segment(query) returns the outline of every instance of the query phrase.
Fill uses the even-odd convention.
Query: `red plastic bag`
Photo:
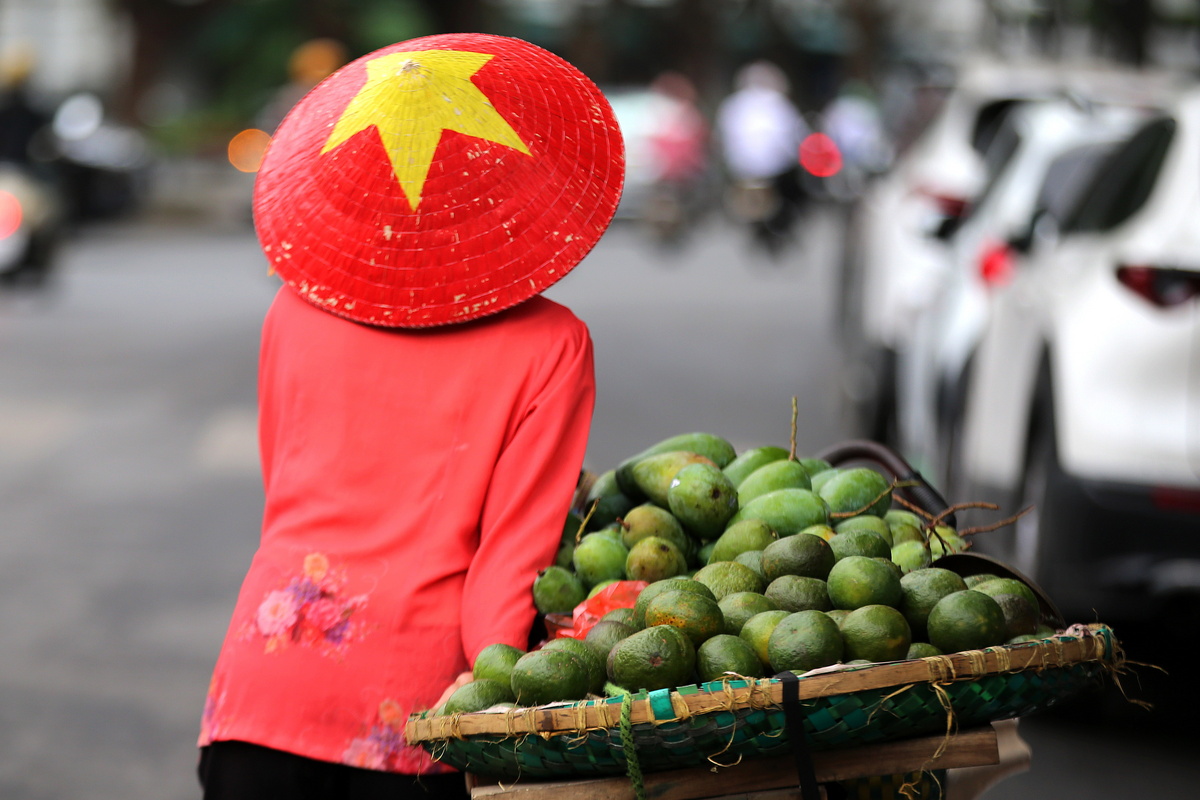
[[[570,637],[582,640],[591,628],[607,613],[617,608],[632,608],[639,593],[648,585],[648,581],[626,580],[612,583],[602,589],[594,595],[576,606],[573,612],[571,628],[559,628],[552,638]]]

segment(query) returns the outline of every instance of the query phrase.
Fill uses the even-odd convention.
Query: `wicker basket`
[[[629,733],[642,772],[735,762],[744,757],[791,753],[782,707],[782,681],[734,679],[633,695],[633,700],[616,698],[437,717],[414,715],[405,726],[407,741],[421,744],[437,760],[475,774],[502,779],[626,774],[624,727]],[[808,673],[799,682],[806,740],[811,750],[833,749],[941,732],[1029,714],[1053,705],[1099,683],[1103,676],[1120,668],[1123,655],[1110,627],[1082,624],[1044,640],[949,655]]]

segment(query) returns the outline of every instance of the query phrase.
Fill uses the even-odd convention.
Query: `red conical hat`
[[[305,299],[333,313],[365,323],[398,327],[422,327],[469,320],[506,309],[544,290],[572,269],[592,248],[612,220],[624,182],[623,140],[610,106],[595,85],[577,69],[554,54],[518,39],[482,34],[449,34],[419,38],[386,47],[343,66],[298,102],[279,127],[266,154],[255,185],[254,212],[259,239],[272,268]]]

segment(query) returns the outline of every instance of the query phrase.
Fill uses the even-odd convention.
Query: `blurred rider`
[[[788,96],[789,84],[783,70],[768,61],[757,61],[741,68],[735,82],[736,90],[723,101],[717,112],[717,127],[724,163],[736,187],[767,189],[772,196],[762,214],[760,233],[769,245],[777,245],[790,231],[803,199],[799,178],[798,149],[809,129],[797,108]]]

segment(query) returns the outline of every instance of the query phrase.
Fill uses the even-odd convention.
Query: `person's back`
[[[259,385],[260,431],[265,501],[261,543],[241,592],[213,683],[221,688],[205,711],[203,740],[236,739],[373,769],[429,771],[434,764],[424,752],[396,741],[387,746],[360,732],[396,722],[378,717],[380,708],[393,704],[401,716],[432,705],[444,686],[469,667],[467,656],[498,640],[524,648],[533,607],[530,586],[538,570],[552,562],[586,442],[593,396],[592,351],[586,328],[569,310],[541,296],[483,320],[434,331],[395,330],[361,325],[324,312],[282,288],[264,323]],[[311,653],[299,667],[294,657],[263,658],[288,647]],[[287,702],[302,693],[306,703]]]
[[[745,180],[769,180],[795,167],[799,145],[808,131],[802,116],[786,95],[786,83],[780,70],[772,65],[759,62],[748,66],[739,74],[739,88],[722,103],[718,111],[717,120],[723,155],[728,169],[735,178]]]

